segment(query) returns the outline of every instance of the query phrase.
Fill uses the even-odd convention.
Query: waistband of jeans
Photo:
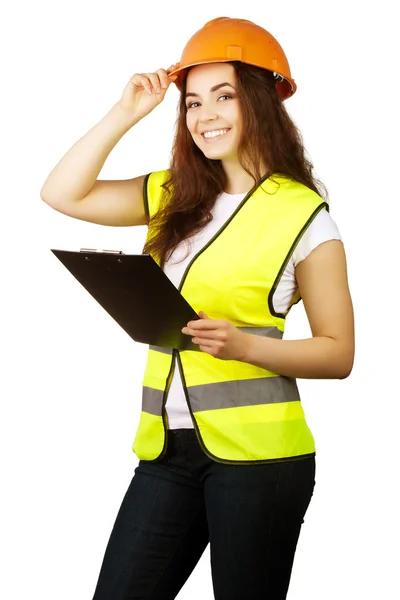
[[[171,436],[184,437],[197,437],[196,433],[194,428],[178,428],[176,429],[169,429],[167,430],[169,435]]]

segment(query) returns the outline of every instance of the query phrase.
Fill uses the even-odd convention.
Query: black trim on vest
[[[292,303],[292,306],[291,304],[290,308],[295,305],[298,304],[302,299],[300,295],[299,299]]]
[[[270,291],[268,297],[268,305],[271,315],[284,319],[286,318],[286,314],[274,312],[273,303],[273,296],[277,288],[283,273],[290,259],[294,250],[303,234],[310,224],[314,219],[319,212],[325,207],[327,207],[329,213],[329,207],[327,203],[323,202],[317,207],[304,225],[295,239],[281,267]],[[297,301],[290,306],[290,308],[295,304],[297,304],[301,300],[301,296]]]
[[[175,368],[175,359],[177,350],[173,349],[172,353],[172,357],[170,369],[167,378],[166,382],[166,386],[164,390],[162,404],[162,416],[164,431],[164,442],[163,447],[160,454],[154,459],[145,462],[156,462],[162,459],[166,454],[168,446],[168,439],[167,430],[169,429],[168,424],[168,416],[166,410],[166,404]]]
[[[148,200],[148,188],[147,186],[149,178],[151,174],[150,172],[145,178],[144,180],[143,187],[143,197],[144,207],[145,213],[149,220],[150,220],[150,214]]]

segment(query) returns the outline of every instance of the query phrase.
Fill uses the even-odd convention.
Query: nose
[[[201,107],[201,112],[199,120],[204,123],[205,123],[216,120],[218,117],[215,107],[211,106],[209,106],[205,103],[203,103]]]
[[[201,116],[201,120],[203,121],[207,121],[214,120],[217,118],[217,114],[215,112],[209,111],[205,111]]]

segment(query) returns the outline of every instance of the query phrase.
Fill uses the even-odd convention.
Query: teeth
[[[206,138],[214,138],[224,134],[228,132],[230,130],[226,129],[221,129],[223,130],[218,130],[210,132],[206,132],[202,135]]]

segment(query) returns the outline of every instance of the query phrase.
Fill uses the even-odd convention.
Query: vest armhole
[[[143,196],[144,210],[147,217],[148,221],[150,220],[150,215],[148,199],[148,181],[151,174],[150,172],[145,178],[144,180],[143,187]]]
[[[164,191],[163,186],[168,178],[168,171],[166,168],[165,170],[150,172],[145,178],[143,186],[143,198],[145,211],[147,216],[150,221],[158,211],[159,207]]]
[[[329,211],[329,205],[323,200],[315,209],[299,232],[287,254],[286,258],[282,264],[275,281],[270,291],[268,298],[268,305],[271,315],[276,317],[285,319],[292,306],[296,304],[302,300],[299,290],[295,293],[289,306],[286,315],[275,311],[273,305],[273,297],[280,281],[282,275],[292,255],[294,250],[305,231],[320,211],[325,208]]]

